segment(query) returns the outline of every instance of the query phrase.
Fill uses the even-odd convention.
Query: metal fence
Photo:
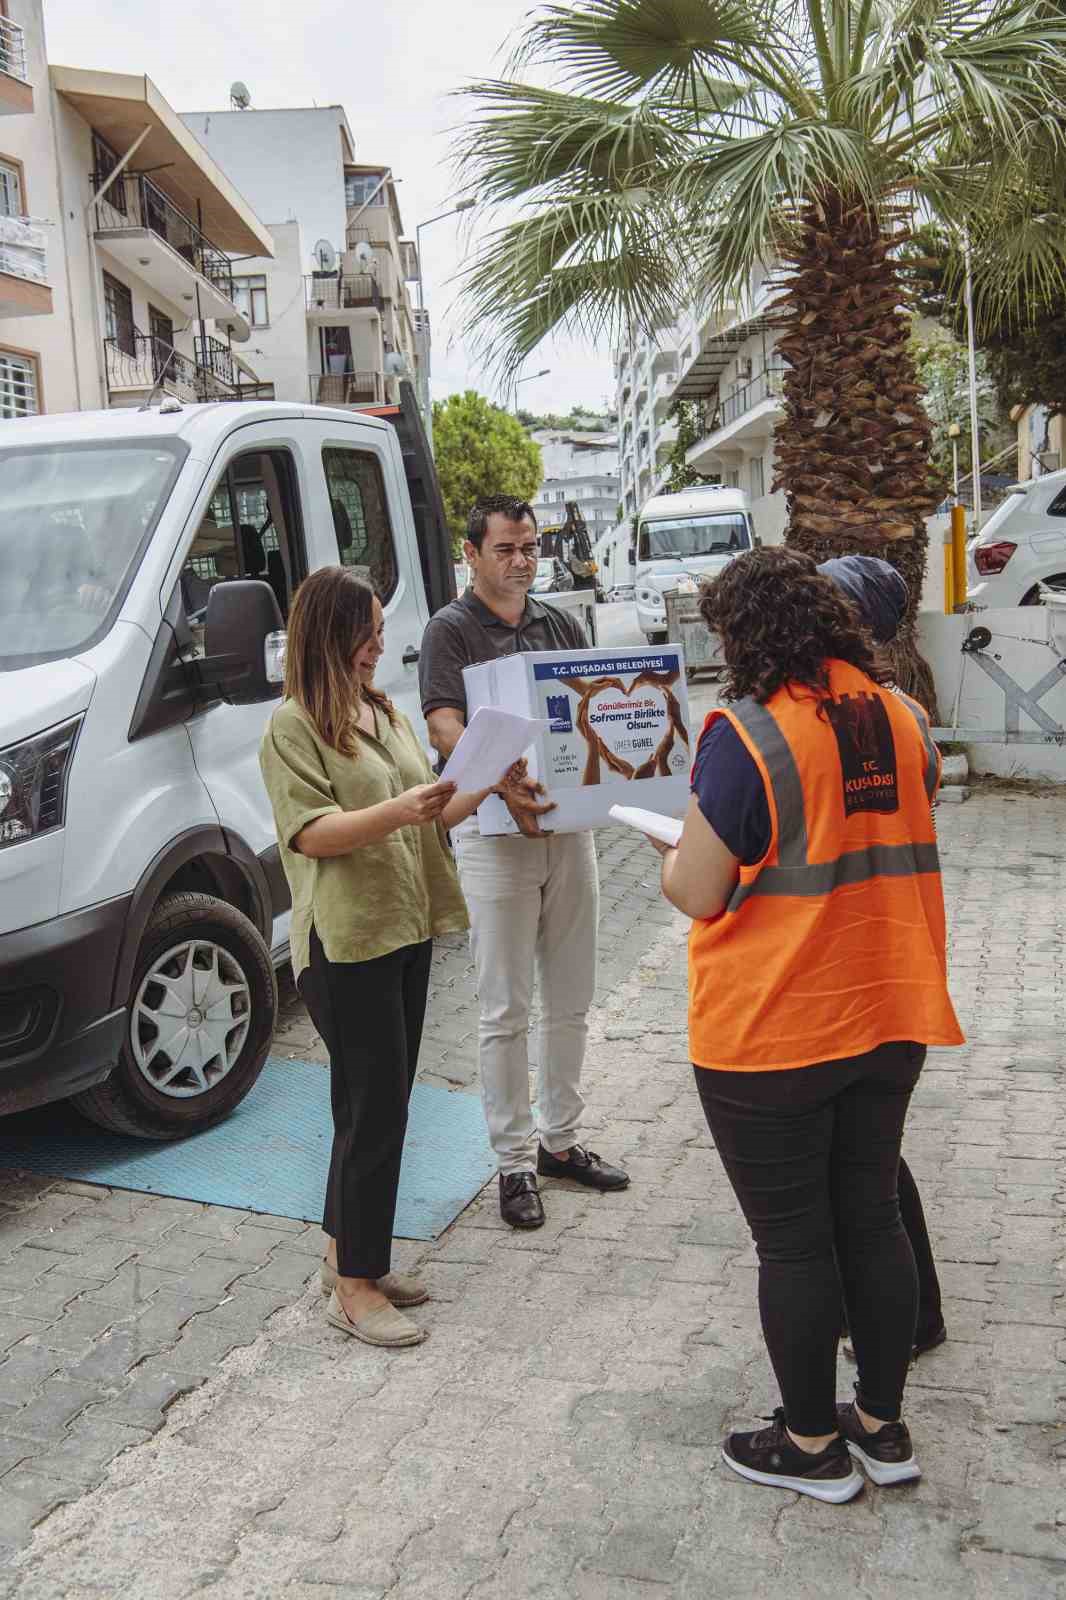
[[[354,371],[344,374],[310,375],[311,403],[329,406],[354,406],[380,404],[383,400],[383,381],[380,373],[371,371]]]
[[[308,310],[336,310],[366,308],[383,309],[384,299],[376,278],[369,273],[345,276],[334,274],[330,275],[314,274],[305,278],[306,306]]]
[[[0,71],[23,82],[29,82],[24,34],[22,27],[11,19],[0,14]]]
[[[97,232],[107,232],[146,228],[165,242],[232,302],[234,298],[234,285],[231,261],[146,175],[122,173],[95,206]],[[108,172],[97,172],[89,176],[95,192],[107,181]]]

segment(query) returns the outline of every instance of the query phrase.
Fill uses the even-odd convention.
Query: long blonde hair
[[[325,743],[343,755],[356,756],[359,749],[354,714],[361,698],[382,710],[392,724],[396,720],[393,706],[382,692],[359,683],[352,664],[354,656],[370,638],[374,625],[372,587],[345,567],[334,566],[317,569],[300,585],[289,614],[284,693],[298,703],[311,719]]]

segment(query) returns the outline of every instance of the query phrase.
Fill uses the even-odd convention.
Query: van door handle
[[[418,663],[420,656],[420,650],[410,645],[402,657],[402,664],[407,665],[412,665]]]

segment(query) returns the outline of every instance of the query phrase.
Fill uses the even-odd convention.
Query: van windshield
[[[751,548],[747,518],[743,513],[736,512],[713,515],[696,515],[675,519],[656,519],[642,524],[643,558],[652,560],[674,557],[684,559],[704,556],[734,554]]]
[[[175,441],[143,443],[63,443],[41,448],[0,452],[0,670],[11,670],[71,656],[96,643],[110,629],[187,450]]]

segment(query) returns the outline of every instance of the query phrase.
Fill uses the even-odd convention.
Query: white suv
[[[1015,486],[968,547],[968,599],[980,607],[1010,607],[1040,603],[1040,585],[1066,592],[1066,469]]]

